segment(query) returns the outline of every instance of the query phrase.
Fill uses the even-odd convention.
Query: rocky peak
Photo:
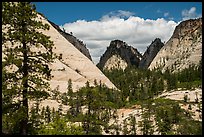
[[[59,26],[52,22],[48,20],[51,25],[67,40],[72,44],[82,53],[88,58],[92,61],[92,59],[88,49],[87,49],[85,44],[80,40],[76,38],[76,37],[71,34],[67,33],[66,32],[61,30]]]
[[[128,46],[126,43],[120,40],[114,40],[113,42],[112,40],[109,47],[112,48],[117,48],[118,49],[122,47]]]
[[[144,69],[148,68],[150,64],[159,51],[164,45],[165,44],[161,42],[161,39],[157,38],[147,47],[147,49],[143,55],[143,56],[139,64],[139,68],[143,68]]]
[[[160,50],[156,56],[151,63],[149,67],[150,70],[157,68],[160,68],[163,72],[167,70],[168,69],[172,71],[173,72],[179,71],[189,67],[191,65],[198,65],[202,57],[202,18],[198,18],[200,19],[190,19],[182,22],[177,26],[176,27],[172,36],[167,42]]]
[[[184,36],[189,33],[191,33],[197,29],[201,27],[202,27],[202,18],[198,18],[200,19],[190,19],[182,22],[177,26],[176,27],[172,36],[172,38],[178,38]]]
[[[100,59],[99,63],[97,65],[98,67],[103,69],[120,68],[124,69],[128,66],[133,65],[138,66],[141,58],[142,56],[136,49],[128,45],[127,43],[120,40],[114,40],[110,42],[110,45]]]
[[[152,41],[151,45],[156,45],[154,44],[162,43],[160,38],[157,38],[153,41]]]

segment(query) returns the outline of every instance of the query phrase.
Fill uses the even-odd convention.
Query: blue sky
[[[79,39],[83,41],[88,49],[92,57],[94,63],[97,64],[100,58],[107,48],[112,40],[119,39],[124,41],[129,45],[135,47],[142,55],[147,48],[155,38],[160,38],[163,42],[167,42],[172,35],[175,28],[180,22],[188,19],[192,19],[202,17],[202,2],[34,2],[35,6],[36,4],[37,11],[43,14],[51,21],[60,26],[60,28],[64,28],[67,33],[71,33]]]
[[[100,19],[103,15],[107,14],[112,11],[122,10],[127,11],[133,12],[134,14],[135,15],[141,17],[145,19],[147,18],[152,19],[162,18],[162,17],[167,19],[169,18],[173,18],[173,20],[178,22],[178,21],[182,20],[182,13],[181,15],[182,10],[186,9],[190,9],[192,7],[196,7],[196,12],[199,14],[203,13],[202,12],[202,3],[200,2],[35,2],[36,7],[38,11],[42,13],[50,20],[54,22],[58,25],[62,25],[65,23],[69,22],[73,22],[80,19],[84,19],[89,21],[92,20],[96,20]],[[170,15],[165,17],[164,15],[165,13]]]

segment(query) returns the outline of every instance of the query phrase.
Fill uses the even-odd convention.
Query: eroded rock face
[[[120,68],[124,69],[128,66],[129,66],[133,65],[138,67],[140,60],[142,56],[137,50],[138,49],[132,48],[134,47],[129,46],[124,42],[120,40],[114,40],[112,41],[111,41],[110,45],[100,59],[99,63],[97,65],[99,68],[104,69],[109,69],[107,70],[114,69],[120,69]]]
[[[87,49],[85,44],[81,41],[71,34],[67,33],[64,31],[62,31],[59,27],[59,26],[52,22],[48,20],[49,23],[63,36],[73,45],[82,53],[92,61],[92,59],[88,49]]]
[[[148,46],[148,47],[144,54],[143,55],[143,56],[139,64],[139,68],[147,69],[152,61],[159,51],[164,45],[165,44],[161,42],[161,39],[157,38]]]
[[[168,69],[172,70],[172,72],[174,72],[187,68],[191,65],[197,65],[200,63],[202,56],[202,18],[198,18],[200,19],[192,19],[181,22],[175,29],[175,30],[172,36],[169,40],[161,49],[153,60],[148,68],[151,70],[155,68],[160,68],[163,72],[167,70]]]

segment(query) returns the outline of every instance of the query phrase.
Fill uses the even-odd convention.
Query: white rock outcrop
[[[128,65],[126,61],[122,59],[119,55],[112,55],[106,62],[104,66],[104,69],[110,70],[113,69],[117,69],[115,68],[119,69],[123,69],[124,70]]]
[[[175,29],[175,30],[172,36],[166,44],[162,47],[153,60],[148,68],[151,70],[155,68],[161,68],[162,72],[167,71],[165,70],[170,69],[174,70],[173,72],[179,71],[189,67],[191,65],[198,65],[202,57],[202,18],[198,18],[200,19],[193,19],[181,22]]]
[[[92,61],[91,61],[77,49],[62,36],[46,19],[42,17],[42,22],[45,23],[49,24],[50,28],[48,31],[46,31],[42,32],[46,35],[50,36],[50,38],[54,43],[54,47],[53,52],[57,54],[58,55],[62,54],[62,60],[60,60],[56,59],[54,63],[50,64],[51,69],[53,70],[51,74],[54,76],[50,82],[52,88],[56,88],[59,84],[59,87],[60,91],[65,92],[67,87],[68,80],[71,79],[73,84],[73,88],[75,92],[78,88],[79,88],[83,87],[88,80],[92,86],[93,84],[95,79],[96,79],[98,83],[100,81],[110,88],[115,88],[115,87],[107,77],[96,67]]]

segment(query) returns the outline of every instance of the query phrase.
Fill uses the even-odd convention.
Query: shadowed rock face
[[[152,61],[159,51],[164,45],[159,38],[156,38],[148,47],[144,54],[143,55],[143,56],[139,64],[139,68],[147,69]]]
[[[99,64],[98,62],[97,66],[102,69],[120,68],[124,69],[128,66],[129,66],[133,65],[138,67],[140,60],[142,56],[137,50],[138,49],[132,48],[134,47],[129,46],[124,42],[120,40],[113,40],[115,41],[111,41],[110,45],[100,59]],[[118,64],[120,65],[117,65]]]
[[[52,22],[48,20],[49,23],[56,29],[57,29],[58,32],[63,36],[72,44],[82,53],[92,61],[91,55],[90,54],[87,48],[86,49],[86,45],[81,41],[74,36],[70,34],[65,32],[66,31],[62,31],[59,27],[59,26]]]
[[[169,69],[173,72],[179,71],[189,67],[191,65],[197,65],[200,63],[202,56],[202,18],[198,18],[200,19],[192,19],[181,22],[178,26],[177,25],[172,36],[167,42],[160,50],[151,63],[148,68],[151,70],[157,68],[161,69],[162,71],[163,72]]]

